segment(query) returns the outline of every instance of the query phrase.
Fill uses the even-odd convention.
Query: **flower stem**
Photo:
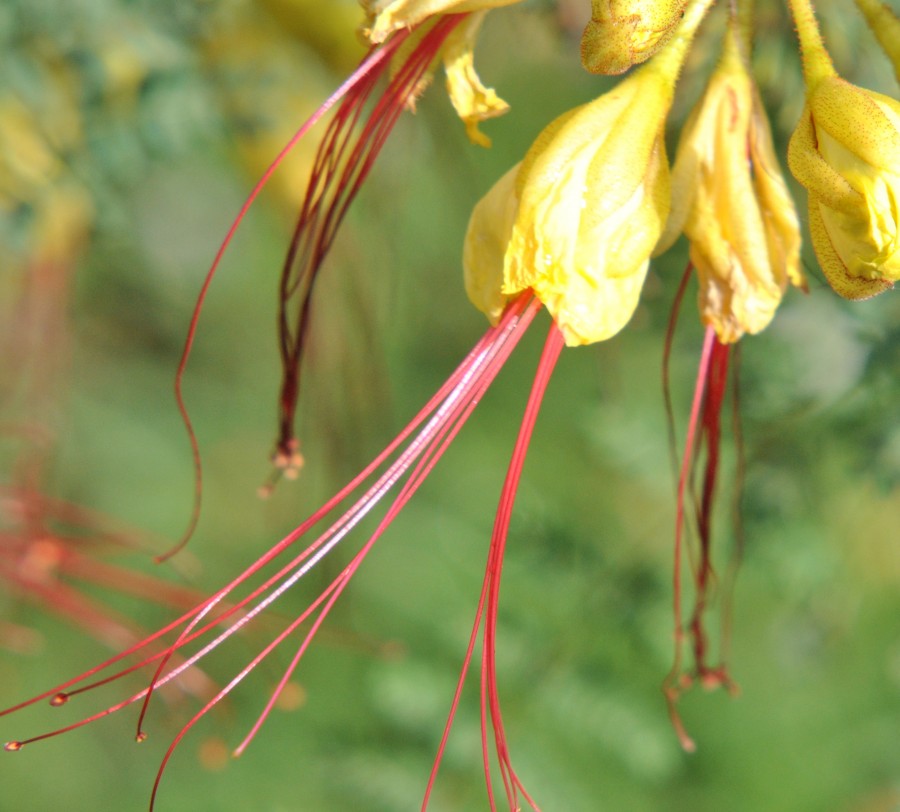
[[[662,50],[647,64],[647,68],[662,73],[672,84],[677,79],[697,30],[707,11],[712,4],[713,0],[692,0],[687,7],[681,22],[672,38]]]
[[[797,31],[799,41],[803,59],[804,73],[808,93],[812,92],[821,81],[836,74],[830,57],[825,47],[815,15],[811,0],[788,0]]]
[[[732,41],[739,46],[739,51],[748,65],[752,46],[753,21],[755,0],[733,0],[731,9],[726,46]]]

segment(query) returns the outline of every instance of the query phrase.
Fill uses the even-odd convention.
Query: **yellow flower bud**
[[[592,0],[592,18],[584,30],[581,46],[582,62],[585,68],[592,73],[611,75],[623,73],[634,65],[644,62],[659,50],[673,34],[682,17],[687,0]]]
[[[810,233],[818,259],[829,282],[838,293],[849,299],[867,298],[890,288],[900,277],[900,104],[889,97],[856,87],[832,74],[822,79],[808,91],[806,106],[789,144],[788,161],[793,175],[808,189]]]
[[[411,28],[430,17],[439,15],[468,13],[512,4],[520,0],[360,0],[368,21],[362,31],[365,38],[372,44],[381,43],[393,32],[403,28]]]
[[[655,253],[665,251],[682,230],[690,241],[690,256],[699,278],[699,307],[704,323],[714,328],[721,343],[736,342],[744,333],[757,334],[769,324],[788,284],[805,287],[800,264],[800,235],[798,218],[775,154],[769,124],[733,28],[729,28],[722,57],[703,96],[686,123],[681,136],[672,173],[673,211]]]
[[[803,56],[806,85],[806,105],[788,147],[788,163],[793,174],[808,191],[809,224],[814,250],[830,285],[847,299],[865,299],[889,289],[900,276],[900,105],[895,99],[854,86],[837,76],[821,37],[810,0],[790,0]]]

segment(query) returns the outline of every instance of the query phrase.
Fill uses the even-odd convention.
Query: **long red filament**
[[[715,338],[707,372],[707,393],[704,403],[702,423],[702,437],[706,455],[702,489],[696,521],[700,546],[700,558],[695,576],[695,606],[690,625],[696,672],[704,687],[712,688],[729,681],[723,666],[712,668],[707,661],[707,651],[708,643],[704,623],[705,612],[709,603],[713,570],[711,554],[712,530],[712,513],[719,467],[721,434],[721,413],[727,388],[730,353],[730,345],[723,344]]]
[[[262,724],[319,627],[367,553],[422,483],[455,437],[511,353],[541,305],[526,294],[511,304],[498,326],[490,329],[430,402],[369,466],[311,517],[224,588],[166,627],[98,666],[27,701],[1,712],[7,714],[46,698],[54,698],[52,704],[62,705],[79,693],[112,682],[133,671],[160,661],[149,685],[136,694],[100,712],[50,733],[6,744],[9,750],[80,727],[143,699],[142,717],[153,690],[175,679],[264,611],[340,542],[405,476],[407,478],[376,528],[343,571],[300,615],[292,621],[184,726],[167,751],[153,787],[154,800],[164,768],[181,739],[195,723],[231,691],[297,628],[318,613],[261,715],[239,747],[240,753]],[[337,520],[301,553],[241,599],[220,607],[225,598],[322,520],[394,456],[394,460]],[[176,638],[167,648],[111,675],[94,680],[103,671],[179,629]],[[165,670],[172,654],[234,617],[228,626],[179,664]],[[139,721],[137,739],[146,738]]]
[[[465,15],[441,16],[424,35],[394,74],[387,88],[375,104],[360,132],[356,134],[363,110],[379,78],[372,72],[344,99],[320,145],[282,271],[279,312],[280,351],[283,369],[279,406],[279,430],[275,451],[275,464],[291,475],[300,461],[294,426],[301,379],[301,367],[309,329],[311,304],[314,285],[339,227],[400,115],[409,104],[444,40]]]
[[[524,296],[511,303],[498,326],[488,331],[447,380],[400,434],[365,468],[316,512],[239,576],[204,602],[148,637],[82,674],[24,702],[0,711],[0,717],[52,696],[105,670],[188,622],[197,615],[206,611],[278,556],[332,511],[379,468],[441,404],[464,379],[472,374],[473,369],[482,357],[500,342],[507,330],[514,329],[521,319],[532,319],[529,298]],[[233,605],[221,616],[196,632],[190,639],[194,639],[235,613],[279,578],[280,572],[241,602]],[[96,687],[143,666],[163,655],[156,656],[87,687]]]
[[[676,521],[674,574],[675,655],[672,668],[663,685],[674,727],[684,748],[694,750],[694,743],[687,734],[676,708],[678,697],[692,682],[692,676],[683,670],[682,653],[686,630],[682,620],[681,565],[689,491],[693,495],[693,479],[700,455],[705,454],[703,473],[698,495],[693,498],[694,520],[698,543],[698,556],[692,561],[694,580],[694,607],[688,627],[694,662],[693,673],[706,689],[724,686],[733,692],[735,687],[726,671],[724,643],[720,651],[720,665],[710,666],[708,659],[708,638],[704,623],[714,584],[714,571],[712,555],[712,522],[721,457],[722,411],[728,390],[731,347],[719,341],[712,327],[707,327],[697,376],[683,455],[679,471],[676,498]],[[672,316],[664,365],[664,382],[668,386],[668,360],[675,315]],[[724,642],[730,620],[726,618],[721,629]],[[668,411],[671,425],[671,402],[667,391]],[[684,280],[676,300],[680,303]],[[733,580],[735,563],[729,571]]]
[[[510,809],[519,810],[518,795],[519,791],[534,810],[538,810],[537,805],[524,788],[512,765],[508,750],[499,701],[496,676],[496,628],[500,584],[505,548],[512,512],[525,459],[544,394],[564,343],[562,335],[554,323],[545,343],[502,489],[491,540],[485,576],[472,630],[448,716],[424,795],[422,810],[427,808],[460,699],[483,617],[486,625],[482,641],[481,696],[482,742],[485,774],[490,810],[496,810],[488,743],[488,715],[494,732],[495,748]]]
[[[672,722],[683,748],[688,751],[693,751],[695,746],[685,729],[675,706],[677,699],[684,687],[682,679],[682,649],[684,633],[682,618],[681,569],[685,515],[684,507],[696,446],[697,430],[699,425],[709,365],[716,333],[708,327],[704,340],[689,420],[684,453],[678,480],[676,502],[676,519],[673,572],[673,602],[675,649],[673,666],[665,681],[664,686]]]
[[[249,210],[280,165],[301,139],[335,106],[360,94],[366,98],[377,80],[382,75],[392,57],[409,33],[402,30],[379,46],[371,50],[358,67],[347,79],[298,130],[272,162],[251,191],[229,228],[204,279],[194,307],[174,381],[174,391],[177,407],[187,432],[191,450],[194,478],[193,504],[187,526],[178,542],[165,553],[157,557],[157,561],[164,561],[182,549],[192,536],[198,523],[202,504],[203,474],[202,461],[198,442],[184,397],[183,389],[185,372],[191,355],[201,315],[213,280],[230,245]]]

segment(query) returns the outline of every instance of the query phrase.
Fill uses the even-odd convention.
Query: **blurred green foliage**
[[[683,810],[888,812],[900,804],[900,435],[897,422],[900,306],[895,295],[853,305],[837,300],[812,267],[812,292],[790,295],[769,331],[742,346],[741,385],[747,460],[743,507],[746,548],[736,593],[732,669],[743,695],[688,693],[681,706],[698,753],[681,753],[659,687],[670,663],[673,490],[659,373],[666,319],[687,252],[681,245],[654,266],[634,324],[607,345],[564,352],[538,423],[511,530],[499,623],[498,673],[514,764],[545,810]],[[39,214],[59,188],[78,189],[90,212],[65,252],[74,280],[68,311],[68,374],[55,380],[49,430],[56,439],[45,489],[172,539],[187,521],[192,484],[186,439],[170,396],[171,380],[197,290],[216,246],[265,160],[354,64],[353,2],[6,1],[0,9],[2,95],[23,107],[55,161],[4,213],[4,308],[13,306],[17,275],[40,244]],[[245,567],[362,466],[424,402],[485,328],[461,292],[460,245],[470,208],[552,117],[609,86],[581,72],[577,52],[579,4],[527,4],[490,17],[477,53],[482,74],[513,105],[509,116],[487,125],[495,147],[483,152],[469,146],[442,93],[431,90],[416,114],[403,117],[346,224],[321,283],[300,433],[308,467],[265,503],[255,496],[268,471],[278,373],[274,331],[277,275],[305,158],[250,215],[213,289],[185,386],[207,466],[205,507],[197,535],[178,567],[156,568],[139,554],[128,560],[135,568],[209,591]],[[280,673],[277,663],[263,668],[188,737],[163,780],[159,810],[397,810],[418,804],[445,719],[480,589],[493,513],[547,320],[540,319],[432,477],[367,560],[298,674],[305,703],[274,715],[241,760],[224,766],[219,751],[238,742]],[[0,759],[0,810],[141,809],[165,746],[195,706],[176,694],[154,706],[145,745],[131,747],[133,715],[128,713]],[[0,702],[10,704],[95,663],[106,650],[53,617],[9,597],[1,604],[9,617],[40,632],[45,644],[29,656],[0,650]],[[434,810],[485,809],[475,674],[469,684],[438,782]],[[757,59],[777,127],[792,127],[802,94],[790,26],[776,3],[765,3]],[[889,68],[850,11],[827,9],[827,30],[841,71],[895,95]],[[689,294],[673,355],[677,420],[685,420],[701,336]],[[263,644],[253,632],[221,653],[208,672],[222,683]],[[0,739],[23,737],[57,724],[58,710],[0,719]],[[106,595],[150,629],[167,613]],[[702,77],[687,75],[679,110],[684,114],[702,87]],[[289,617],[313,596],[301,590],[276,611]],[[716,539],[730,543],[726,503]],[[23,447],[3,445],[7,469]],[[695,67],[717,50],[699,45]]]

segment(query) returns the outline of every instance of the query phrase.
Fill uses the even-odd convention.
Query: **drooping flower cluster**
[[[501,494],[479,604],[423,805],[428,803],[468,669],[481,633],[481,704],[483,757],[490,808],[495,810],[490,731],[509,809],[537,808],[513,768],[500,707],[495,658],[499,588],[509,524],[525,457],[545,389],[563,346],[588,345],[612,338],[628,324],[638,305],[650,262],[685,234],[691,261],[676,298],[676,313],[692,270],[696,270],[700,317],[707,330],[678,474],[674,573],[675,663],[663,686],[684,748],[694,748],[674,705],[691,682],[733,688],[722,643],[719,664],[712,665],[704,616],[713,602],[714,561],[712,519],[719,472],[723,409],[733,377],[732,348],[742,338],[767,328],[789,286],[806,287],[800,264],[800,221],[781,170],[765,108],[751,73],[752,1],[730,3],[721,56],[680,136],[672,169],[666,153],[666,126],[680,73],[713,0],[594,0],[581,45],[581,62],[592,73],[619,74],[639,65],[610,91],[553,119],[526,153],[474,207],[463,242],[465,292],[492,325],[437,394],[373,463],[314,514],[235,579],[155,634],[79,677],[65,681],[11,711],[48,697],[56,704],[144,667],[153,673],[147,687],[104,711],[49,734],[10,741],[9,751],[82,725],[137,702],[141,707],[137,737],[151,697],[263,614],[384,502],[380,521],[328,586],[195,714],[167,751],[153,788],[153,800],[170,755],[189,729],[293,634],[299,639],[288,667],[237,752],[243,751],[269,713],[335,603],[374,544],[422,483],[470,415],[540,309],[548,311],[551,325]],[[487,11],[516,0],[364,0],[363,35],[371,48],[357,70],[302,128],[251,194],[237,223],[289,148],[329,113],[282,270],[279,306],[280,351],[283,369],[275,459],[279,471],[294,477],[302,463],[294,422],[316,282],[344,217],[402,112],[415,106],[442,62],[451,101],[474,144],[490,145],[479,126],[508,107],[474,72],[474,43]],[[830,284],[843,296],[856,300],[888,290],[900,276],[900,107],[895,99],[853,86],[838,77],[823,44],[809,0],[790,0],[803,55],[807,102],[786,156],[792,173],[807,190],[811,244]],[[686,623],[682,616],[682,561],[690,526],[697,553],[691,557],[694,609]],[[880,3],[857,0],[879,34],[897,22]],[[304,550],[293,549],[326,516],[332,522]],[[198,313],[234,226],[216,257],[197,306]],[[193,341],[195,317],[178,374],[179,387]],[[684,666],[682,649],[689,640],[694,666]],[[885,35],[885,47],[897,62],[894,40]],[[136,665],[120,666],[124,657],[136,657]]]

